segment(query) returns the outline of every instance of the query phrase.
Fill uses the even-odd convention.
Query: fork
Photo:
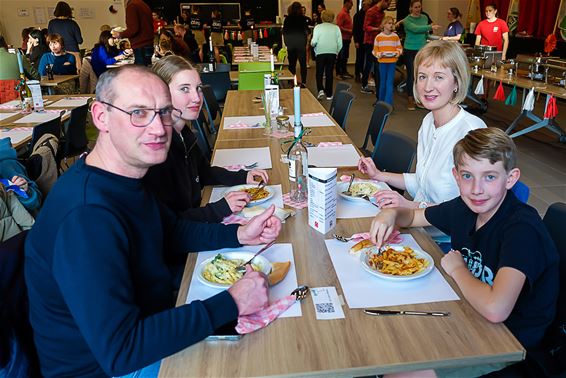
[[[353,239],[351,238],[353,237],[346,237],[339,235],[335,233],[333,233],[333,237],[338,240],[342,242],[347,242]]]
[[[256,162],[246,165],[244,165],[244,169],[247,170],[255,168],[258,166],[258,162]]]
[[[273,240],[262,248],[252,256],[252,258],[247,261],[239,266],[235,268],[235,270],[241,273],[245,273],[246,271],[246,265],[251,264],[251,263],[255,258],[273,245],[274,245],[275,241],[276,240]]]
[[[361,198],[367,201],[373,205],[378,208],[379,208],[381,207],[377,204],[371,201],[370,197],[367,195],[363,195],[358,198]]]
[[[250,201],[254,201],[256,196],[260,193],[261,189],[266,186],[266,184],[264,180],[261,180],[258,184],[256,188],[254,188],[254,191],[252,195],[251,193],[250,200]]]
[[[350,190],[354,180],[355,176],[355,174],[353,173],[350,178],[350,181],[348,187],[346,191],[342,192],[342,194],[348,196],[352,196],[352,194]]]

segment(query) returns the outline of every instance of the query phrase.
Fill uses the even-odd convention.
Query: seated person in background
[[[166,29],[162,29],[159,34],[159,42],[166,40],[170,43],[172,52],[176,55],[181,55],[179,56],[187,57],[190,55],[190,51],[188,47],[185,43],[182,38],[176,36],[170,31]]]
[[[160,59],[171,55],[175,55],[172,50],[171,41],[166,39],[164,39],[159,41],[159,45],[157,47],[154,51],[154,55],[152,59],[152,63]]]
[[[18,195],[18,199],[31,214],[34,215],[40,210],[42,195],[36,183],[28,178],[25,167],[18,161],[16,151],[12,146],[10,138],[6,138],[0,139],[0,178],[8,179],[13,183],[18,186],[27,194],[27,198]]]
[[[253,218],[246,226],[198,223],[178,218],[146,190],[141,180],[150,166],[165,162],[170,144],[175,112],[167,85],[145,66],[127,65],[105,72],[99,79],[91,109],[92,119],[99,132],[95,147],[88,156],[77,161],[55,184],[26,240],[25,251],[26,256],[25,275],[30,307],[30,318],[43,376],[118,376],[141,370],[145,367],[156,372],[160,360],[204,339],[220,327],[244,315],[254,313],[267,305],[268,293],[266,276],[250,270],[230,288],[207,299],[176,307],[170,273],[164,261],[166,255],[266,243],[276,239],[281,229],[281,222],[273,215],[274,207]]]
[[[0,34],[0,80],[18,80],[20,74],[17,55],[9,52],[8,50],[8,46],[4,37]],[[40,76],[38,71],[30,62],[26,56],[22,54],[22,60],[24,72],[26,79],[39,80]]]
[[[50,34],[48,37],[49,47],[51,52],[44,54],[40,60],[38,69],[41,75],[42,76],[46,76],[46,66],[49,64],[53,65],[52,69],[54,75],[72,75],[77,74],[76,64],[74,55],[66,52],[64,46],[64,39],[58,34]]]
[[[114,42],[114,38],[112,36],[110,31],[102,31],[99,37],[99,42],[93,47],[91,59],[91,64],[94,71],[98,77],[107,70],[107,65],[115,64],[118,61],[122,60],[127,57],[124,53],[119,51]]]
[[[458,187],[452,174],[453,162],[451,152],[453,146],[471,130],[486,127],[485,122],[458,106],[466,97],[470,77],[468,60],[460,45],[444,41],[435,41],[429,43],[417,53],[415,60],[415,78],[414,91],[417,101],[430,111],[424,118],[418,133],[417,162],[415,173],[393,173],[378,170],[371,157],[359,159],[358,169],[371,178],[405,190],[411,195],[413,201],[407,199],[394,190],[379,191],[375,196],[381,208],[403,207],[412,208],[422,208],[458,197]]]
[[[29,33],[26,54],[34,67],[37,69],[40,60],[43,55],[44,54],[50,51],[50,50],[40,30],[38,29],[34,29]]]
[[[452,250],[442,258],[441,265],[445,272],[452,277],[471,306],[490,322],[497,323],[503,322],[526,349],[538,346],[555,315],[559,284],[558,277],[558,253],[536,210],[518,200],[510,189],[519,180],[520,172],[516,165],[517,150],[513,140],[498,128],[484,128],[471,131],[454,146],[453,153],[453,174],[458,184],[460,196],[450,201],[426,209],[384,209],[373,220],[370,233],[371,239],[379,248],[391,233],[395,225],[402,227],[414,227],[434,225],[452,237]],[[480,376],[503,368],[508,364],[501,363],[465,368],[436,370],[437,376]]]
[[[199,63],[199,47],[194,35],[190,30],[187,30],[186,26],[175,24],[174,29],[175,37],[180,38],[184,41],[187,46],[189,50],[189,54],[188,58],[194,63]]]
[[[180,122],[174,124],[173,129],[172,143],[166,161],[149,169],[144,179],[147,188],[157,196],[160,201],[181,216],[192,220],[216,223],[221,222],[223,218],[233,213],[241,211],[249,201],[249,195],[244,192],[229,192],[223,199],[200,207],[202,198],[201,193],[204,185],[225,185],[229,186],[247,183],[256,185],[255,176],[267,182],[268,178],[267,172],[263,170],[256,170],[231,172],[221,167],[211,167],[209,162],[203,155],[197,144],[196,137],[190,128],[190,122],[198,118],[203,103],[202,84],[198,71],[186,59],[176,56],[171,56],[160,60],[153,65],[152,70],[168,84],[173,106],[181,111]]]

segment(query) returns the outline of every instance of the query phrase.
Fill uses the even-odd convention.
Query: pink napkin
[[[21,110],[21,106],[18,102],[18,104],[12,104],[6,103],[8,104],[2,104],[0,105],[0,109],[18,110]]]
[[[342,145],[342,142],[321,142],[316,146],[319,147],[325,147],[338,146]],[[349,181],[349,177],[351,176],[347,176]]]
[[[235,164],[237,165],[232,165],[224,166],[225,169],[231,171],[238,171],[245,168],[245,165],[241,164]]]
[[[293,136],[294,134],[293,132],[287,131],[273,131],[271,134],[271,136],[279,139],[283,138],[287,138]]]
[[[233,214],[231,214],[223,219],[221,223],[226,225],[233,224],[237,224],[244,225],[248,223],[249,221],[248,219],[239,215]]]
[[[290,295],[276,301],[262,310],[250,315],[240,316],[238,319],[238,323],[235,330],[240,334],[245,334],[250,333],[265,327],[275,320],[280,315],[296,302],[296,298],[294,295]]]
[[[402,242],[402,236],[401,238],[400,233],[398,230],[394,230],[389,237],[385,242],[385,244],[398,244]],[[360,242],[358,241],[369,239],[370,237],[369,233],[367,232],[365,233],[357,233],[352,235],[351,237],[351,241]]]
[[[33,127],[13,127],[15,128],[11,128],[7,131],[29,131],[33,130]]]
[[[227,126],[227,128],[234,129],[256,128],[258,128],[262,126],[258,124],[253,124],[251,125],[247,123],[245,123],[241,121],[237,121],[237,122]]]
[[[308,207],[308,201],[305,201],[301,203],[293,201],[290,198],[290,193],[287,193],[283,195],[283,201],[285,205],[292,207],[296,209],[302,209]]]

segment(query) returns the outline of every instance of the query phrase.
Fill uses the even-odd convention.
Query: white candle
[[[294,120],[295,126],[300,126],[301,122],[300,103],[300,86],[297,85],[297,79],[295,74],[294,79]]]
[[[211,52],[213,51],[213,47],[212,40],[211,36],[209,36],[209,42],[210,52]]]
[[[271,49],[271,57],[270,64],[271,62],[270,68],[271,66],[271,72],[274,72],[274,62],[273,49]]]

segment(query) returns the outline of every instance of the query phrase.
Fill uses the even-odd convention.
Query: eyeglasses
[[[150,109],[140,108],[127,111],[105,101],[98,101],[101,103],[129,115],[131,124],[135,127],[146,127],[152,122],[157,114],[159,114],[161,121],[164,126],[172,126],[175,120],[179,119],[181,115],[181,111],[171,106],[160,109]]]

